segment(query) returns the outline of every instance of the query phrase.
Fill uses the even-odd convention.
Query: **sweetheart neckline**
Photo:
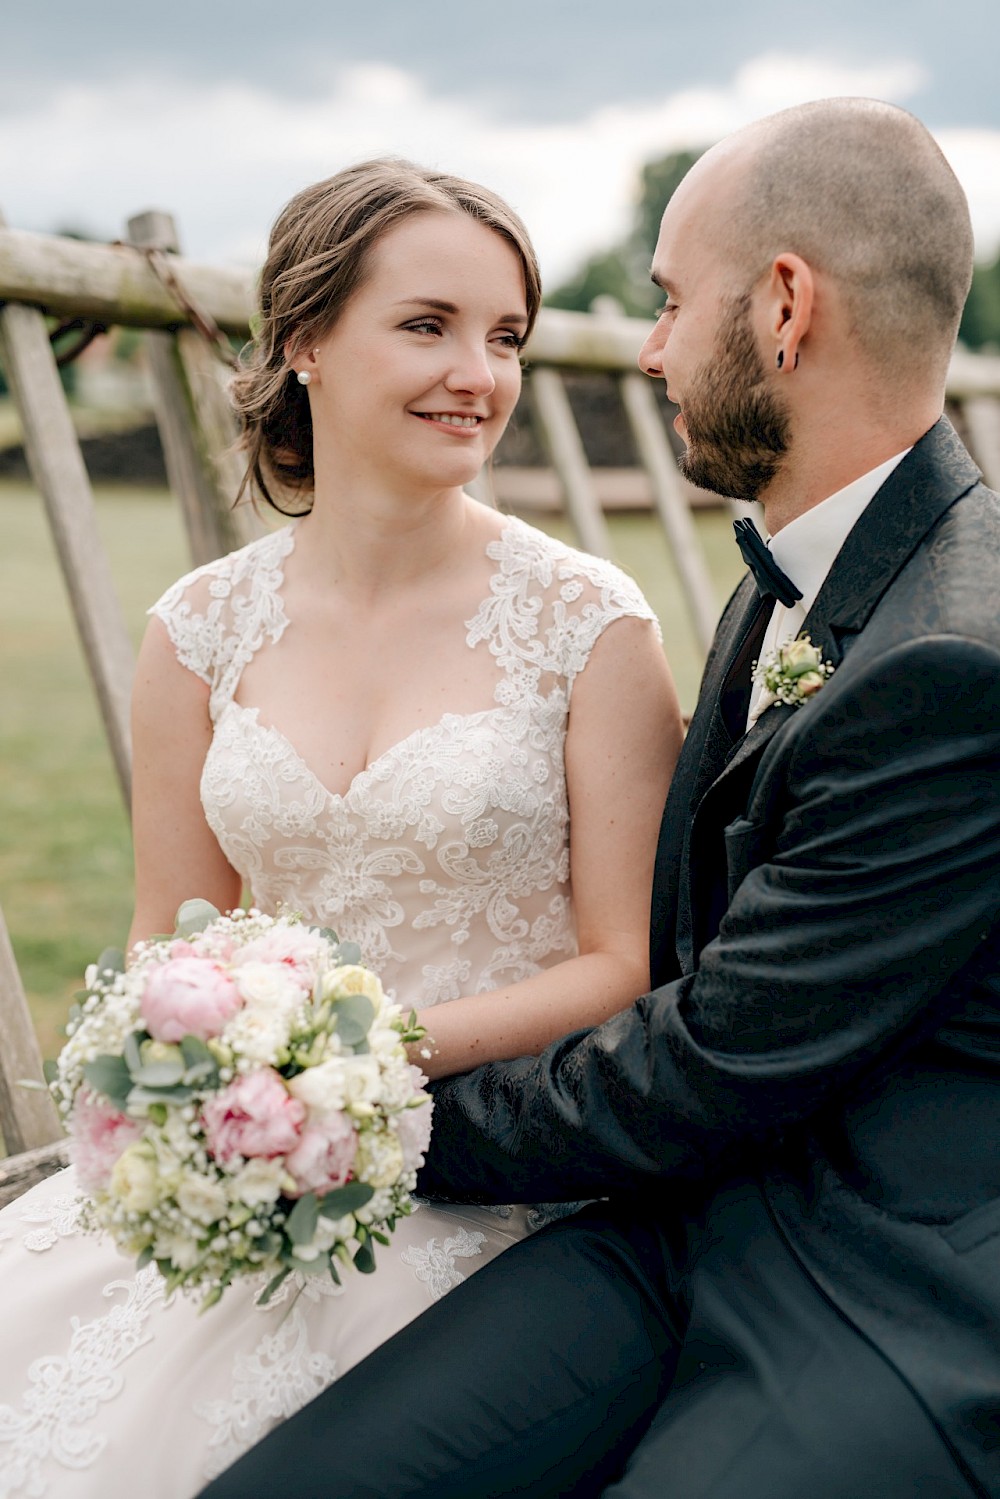
[[[243,704],[231,698],[226,705],[220,719],[230,707],[249,718],[257,730],[281,742],[305,774],[328,800],[345,804],[360,784],[384,761],[422,734],[443,727],[448,719],[466,724],[510,711],[502,704],[464,714],[446,710],[434,723],[418,726],[388,747],[354,775],[343,792],[334,791],[319,777],[285,733],[276,726],[260,721],[260,706]]]

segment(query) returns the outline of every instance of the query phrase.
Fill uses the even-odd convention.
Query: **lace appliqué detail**
[[[310,1345],[308,1322],[300,1302],[313,1303],[325,1297],[342,1295],[342,1288],[320,1277],[288,1278],[272,1301],[256,1310],[273,1315],[273,1307],[294,1294],[297,1299],[274,1333],[266,1333],[251,1352],[237,1355],[233,1363],[231,1398],[195,1404],[194,1413],[215,1428],[209,1440],[203,1475],[207,1481],[228,1468],[280,1421],[289,1418],[324,1390],[336,1376],[336,1362]]]
[[[129,1280],[115,1280],[103,1288],[106,1298],[125,1290],[125,1300],[114,1305],[105,1315],[83,1323],[74,1317],[68,1353],[39,1357],[28,1368],[29,1387],[18,1407],[0,1405],[0,1463],[3,1495],[41,1495],[46,1491],[42,1467],[48,1459],[68,1469],[81,1469],[95,1463],[108,1440],[91,1426],[101,1404],[112,1400],[122,1390],[124,1379],[120,1367],[133,1352],[151,1338],[145,1326],[154,1307],[164,1299],[164,1281],[153,1265]]]
[[[62,1239],[84,1232],[81,1217],[84,1204],[80,1196],[75,1194],[55,1197],[40,1207],[36,1207],[21,1213],[21,1220],[26,1223],[41,1225],[26,1233],[23,1238],[23,1247],[34,1252],[43,1252],[50,1249]]]
[[[485,1233],[459,1228],[455,1234],[442,1240],[431,1238],[424,1249],[412,1245],[401,1253],[401,1261],[413,1269],[417,1279],[426,1284],[433,1300],[438,1300],[466,1278],[456,1267],[455,1258],[467,1258],[480,1255],[486,1238]]]

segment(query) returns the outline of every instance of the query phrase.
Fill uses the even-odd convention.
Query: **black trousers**
[[[633,1499],[966,1499],[982,1491],[963,1474],[935,1426],[900,1377],[826,1302],[789,1252],[752,1184],[718,1198],[706,1224],[677,1214],[670,1223],[597,1206],[544,1230],[498,1257],[333,1385],[206,1489],[204,1499],[486,1499],[498,1495]]]

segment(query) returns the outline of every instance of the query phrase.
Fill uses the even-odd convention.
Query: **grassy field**
[[[0,484],[0,898],[46,1056],[55,1053],[69,1000],[84,968],[102,946],[124,941],[131,907],[131,862],[128,827],[39,499],[27,485]],[[110,488],[98,495],[98,515],[130,630],[138,643],[147,607],[188,564],[178,516],[168,496],[161,492]],[[700,666],[663,535],[650,517],[630,515],[612,518],[612,532],[619,561],[639,579],[662,622],[665,643],[686,709],[694,703]],[[698,521],[722,603],[741,570],[728,519],[722,511],[699,513]],[[569,528],[559,521],[545,522],[545,528],[570,538]]]

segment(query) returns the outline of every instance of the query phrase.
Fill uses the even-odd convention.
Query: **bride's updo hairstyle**
[[[285,351],[311,347],[330,332],[347,303],[366,278],[376,246],[388,231],[414,213],[431,211],[464,212],[505,239],[518,255],[524,276],[529,333],[534,322],[541,298],[540,276],[534,250],[522,221],[502,199],[480,185],[399,160],[379,159],[356,165],[299,192],[282,211],[272,228],[267,258],[260,276],[258,317],[254,321],[254,337],[230,386],[248,462],[240,494],[250,490],[284,514],[308,511],[314,481],[312,425],[307,393],[290,368]],[[271,490],[295,503],[295,512],[286,510]]]

